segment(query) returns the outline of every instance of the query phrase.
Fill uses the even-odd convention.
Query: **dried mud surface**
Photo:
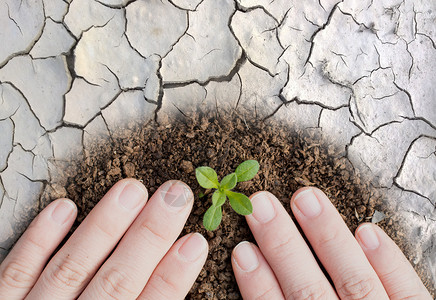
[[[70,166],[64,173],[66,196],[75,201],[79,209],[79,213],[75,229],[112,185],[122,178],[133,177],[142,181],[151,194],[167,180],[176,179],[186,182],[193,190],[195,197],[193,210],[181,235],[198,231],[208,239],[210,249],[207,262],[186,299],[241,299],[239,291],[231,268],[231,250],[240,242],[244,240],[254,241],[244,218],[232,211],[227,202],[224,206],[222,223],[215,232],[207,232],[202,225],[202,216],[210,205],[211,197],[199,199],[198,194],[205,191],[195,182],[195,167],[206,165],[215,169],[220,178],[234,170],[238,164],[247,159],[257,159],[260,164],[260,171],[252,181],[238,184],[236,190],[248,195],[260,190],[267,190],[275,194],[290,214],[289,199],[296,190],[303,186],[315,186],[321,189],[328,195],[348,226],[353,232],[360,223],[370,221],[375,209],[379,209],[382,202],[382,196],[366,182],[362,181],[347,159],[338,157],[335,153],[334,146],[320,141],[315,134],[298,132],[279,124],[260,122],[250,123],[236,116],[228,119],[203,117],[180,121],[176,124],[164,126],[150,124],[139,127],[135,130],[121,130],[108,141],[95,143],[92,149],[87,149],[84,159]],[[395,221],[388,217],[381,224],[388,234],[402,246],[403,252],[407,250],[400,231],[395,228]]]

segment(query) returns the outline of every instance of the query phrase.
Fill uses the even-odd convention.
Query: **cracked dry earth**
[[[96,138],[108,140],[123,128],[133,128],[135,121],[169,123],[180,117],[190,117],[196,107],[209,108],[221,115],[233,110],[243,118],[281,121],[299,130],[318,134],[337,150],[335,155],[346,158],[373,186],[383,192],[386,209],[376,214],[394,217],[402,224],[405,242],[412,248],[409,259],[428,268],[430,282],[436,283],[436,70],[436,1],[388,0],[383,1],[327,0],[306,1],[288,0],[17,0],[0,0],[0,261],[4,258],[25,227],[41,208],[48,195],[66,195],[66,190],[55,181],[68,164],[86,154]]]

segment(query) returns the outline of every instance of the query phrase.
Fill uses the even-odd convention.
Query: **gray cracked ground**
[[[220,113],[233,110],[248,118],[283,120],[296,128],[318,131],[376,187],[383,191],[395,214],[401,217],[414,253],[412,261],[427,264],[436,278],[436,90],[436,2],[420,0],[353,1],[321,0],[313,1],[279,0],[146,0],[1,0],[0,5],[0,200],[0,262],[36,211],[45,191],[50,188],[60,195],[65,194],[63,188],[53,184],[52,179],[72,157],[83,154],[95,138],[105,138],[116,133],[118,127],[132,126],[132,120],[169,122],[181,114],[188,116],[197,105],[214,108]]]

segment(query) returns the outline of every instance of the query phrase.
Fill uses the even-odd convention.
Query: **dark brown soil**
[[[78,225],[112,185],[122,178],[131,177],[141,180],[148,189],[151,195],[163,182],[172,179],[178,179],[187,183],[196,195],[194,207],[182,234],[198,231],[208,239],[210,248],[209,256],[205,266],[187,298],[188,299],[241,299],[232,271],[230,258],[231,252],[235,245],[244,240],[254,241],[244,218],[234,213],[228,205],[224,205],[223,220],[217,231],[207,232],[202,225],[202,216],[211,203],[210,197],[199,199],[197,195],[204,191],[195,180],[194,168],[205,165],[215,169],[221,177],[233,171],[238,164],[247,159],[257,159],[261,165],[259,173],[253,180],[237,186],[237,190],[248,195],[259,190],[269,190],[277,196],[289,212],[289,198],[299,187],[311,185],[317,186],[326,192],[352,231],[362,222],[369,221],[380,199],[367,182],[363,182],[345,158],[338,158],[332,145],[322,144],[315,134],[296,132],[278,124],[259,122],[249,124],[237,117],[230,120],[200,118],[185,120],[171,126],[146,125],[135,131],[123,131],[116,135],[124,138],[112,137],[112,141],[94,144],[93,149],[88,150],[84,161],[71,167],[65,171],[67,196],[75,201],[79,208]]]

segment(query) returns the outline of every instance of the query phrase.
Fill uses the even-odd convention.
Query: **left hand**
[[[137,299],[183,299],[189,291],[205,262],[208,251],[208,245],[204,237],[197,233],[187,235],[176,241],[192,209],[193,195],[189,187],[180,181],[169,181],[163,184],[147,202],[148,196],[146,188],[137,180],[127,179],[116,183],[94,208],[57,253],[50,259],[53,253],[70,229],[77,215],[77,208],[72,201],[64,199],[53,201],[35,219],[0,266],[0,299]]]

